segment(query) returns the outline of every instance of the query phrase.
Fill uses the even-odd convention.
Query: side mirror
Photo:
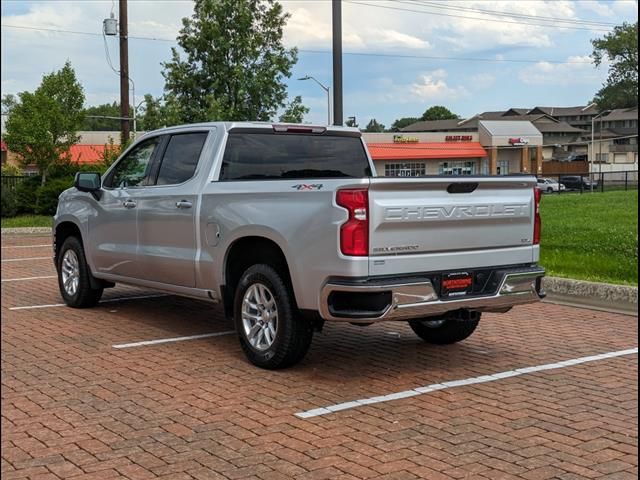
[[[92,194],[98,201],[100,197],[101,181],[101,177],[100,173],[88,172],[77,172],[75,176],[74,187],[78,190],[84,192],[88,192]]]

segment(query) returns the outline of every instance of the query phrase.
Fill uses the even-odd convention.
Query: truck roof
[[[220,122],[203,122],[190,124],[186,124],[167,127],[147,132],[142,137],[152,134],[169,132],[200,127],[217,127],[228,131],[232,129],[255,129],[260,130],[265,129],[273,129],[274,127],[289,127],[305,129],[323,129],[327,132],[347,132],[360,135],[361,133],[359,129],[354,127],[349,127],[328,125],[300,124],[273,122],[252,122],[248,121],[230,122]]]

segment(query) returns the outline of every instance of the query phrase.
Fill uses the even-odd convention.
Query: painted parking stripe
[[[3,279],[0,281],[3,283],[8,282],[25,281],[43,279],[45,279],[58,278],[54,275],[50,276],[45,276],[25,277],[21,278]]]
[[[28,248],[47,247],[52,247],[52,245],[50,244],[41,244],[37,245],[22,245],[10,246],[6,246],[0,247],[3,249],[23,248]]]
[[[634,354],[638,354],[638,347],[624,350],[615,351],[567,360],[554,363],[528,367],[476,377],[439,383],[400,392],[341,403],[299,412],[294,415],[300,418],[310,418],[329,414],[335,412],[383,402],[406,398],[441,390],[462,386],[495,381],[506,378],[548,370],[563,368],[585,363]]]
[[[188,336],[168,338],[162,339],[158,339],[146,341],[140,341],[131,343],[121,344],[112,345],[113,348],[120,349],[160,344],[192,340],[213,337],[235,334],[235,330],[231,330],[229,331],[217,332],[213,333],[201,334]]]
[[[98,304],[113,302],[126,301],[128,300],[143,299],[160,297],[169,296],[166,294],[154,294],[152,295],[146,295],[114,298],[112,299],[101,300]],[[26,306],[12,307],[8,310],[17,310],[40,309],[47,308],[62,307],[67,305],[64,303],[59,303],[57,304],[52,304],[38,305]]]
[[[4,263],[5,262],[32,261],[35,260],[46,260],[44,259],[52,260],[53,258],[52,256],[49,256],[45,257],[36,257],[22,258],[4,259],[0,260]]]

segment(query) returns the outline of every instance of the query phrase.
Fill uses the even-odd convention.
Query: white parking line
[[[152,298],[168,296],[167,294],[155,294],[151,295],[134,296],[126,297],[122,297],[110,299],[102,300],[99,302],[100,304],[105,303],[122,301],[140,299]],[[56,304],[50,304],[40,305],[26,306],[12,307],[8,309],[13,311],[17,310],[40,309],[45,308],[62,307],[67,304],[61,303]]]
[[[23,248],[27,248],[46,247],[52,247],[52,245],[50,244],[42,244],[38,245],[22,245],[10,246],[6,246],[0,247],[3,249]]]
[[[410,397],[435,391],[467,385],[496,381],[502,379],[546,370],[557,369],[595,361],[634,354],[638,354],[638,347],[624,350],[577,358],[554,363],[528,367],[465,379],[444,382],[386,395],[361,399],[295,413],[298,418],[310,418],[324,415],[343,410]]]
[[[38,260],[42,260],[46,259],[51,260],[54,258],[52,256],[49,256],[45,257],[40,257],[20,258],[6,259],[2,259],[1,262],[14,262],[23,261]]]
[[[235,334],[235,330],[230,330],[232,331],[227,331],[203,334],[189,336],[168,338],[164,339],[159,339],[146,341],[142,341],[130,343],[112,345],[113,348],[120,349],[159,344],[191,340]]]
[[[3,279],[1,281],[2,283],[7,282],[25,281],[43,279],[45,279],[58,278],[54,275],[50,276],[45,276],[25,277],[21,278]]]

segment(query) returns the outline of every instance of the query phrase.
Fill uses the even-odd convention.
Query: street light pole
[[[307,75],[298,79],[299,80],[312,80],[318,84],[325,91],[327,95],[327,107],[328,109],[327,114],[328,116],[327,121],[327,125],[331,125],[331,103],[330,88],[324,85],[312,76]]]

